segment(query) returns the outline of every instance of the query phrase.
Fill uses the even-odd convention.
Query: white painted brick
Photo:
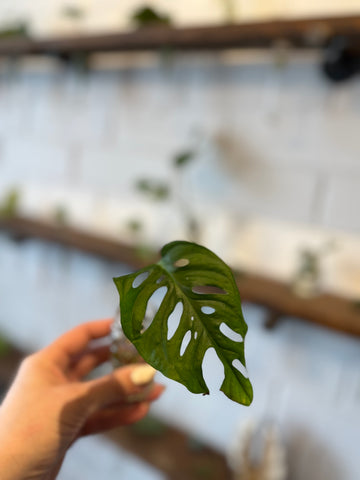
[[[94,148],[90,150],[84,150],[81,159],[81,180],[80,184],[85,188],[91,188],[98,192],[104,192],[121,195],[134,191],[134,186],[136,181],[142,178],[150,178],[167,180],[170,176],[171,171],[169,159],[173,151],[163,147],[160,143],[146,138],[145,140],[140,137],[137,141],[129,142],[116,146],[112,149],[100,148]]]
[[[67,157],[66,152],[61,146],[21,139],[16,142],[4,142],[3,149],[2,161],[0,165],[0,182],[3,184],[26,184],[29,182],[46,186],[50,183],[57,185],[64,183],[67,179]]]
[[[79,180],[82,187],[113,193],[120,187],[129,191],[135,178],[157,174],[168,179],[170,159],[173,153],[188,146],[192,130],[201,127],[206,138],[227,135],[233,152],[219,151],[220,163],[216,168],[207,160],[193,183],[198,191],[198,199],[212,197],[220,201],[235,201],[240,208],[249,213],[310,222],[315,185],[321,173],[359,172],[357,133],[360,126],[360,107],[356,100],[359,88],[355,82],[332,90],[320,79],[315,61],[310,57],[298,66],[294,61],[284,70],[274,69],[270,57],[261,64],[248,62],[244,65],[232,65],[226,56],[213,54],[202,57],[196,55],[175,57],[173,67],[168,71],[156,62],[142,68],[136,67],[136,55],[130,68],[104,69],[96,65],[93,73],[83,78],[54,69],[47,73],[44,69],[26,64],[12,82],[8,81],[0,85],[0,133],[3,145],[2,179],[15,180],[18,159],[10,165],[6,158],[8,150],[26,150],[31,172],[27,178],[37,180],[36,168],[47,180],[53,167],[35,159],[51,156],[37,153],[55,144],[55,154],[69,158],[61,173],[55,168],[57,179],[65,178],[65,172],[71,172],[65,180],[74,186]],[[18,131],[22,133],[23,147],[18,145]],[[231,180],[225,176],[220,165],[230,172]],[[259,179],[261,187],[255,186]],[[324,222],[328,223],[329,212]]]
[[[329,187],[326,200],[324,216],[324,224],[329,227],[359,233],[360,231],[360,217],[359,213],[360,197],[360,174],[351,176],[343,175],[336,177],[331,177],[329,183]]]
[[[283,220],[304,222],[309,221],[312,203],[315,187],[314,179],[311,173],[293,169],[255,168],[244,173],[232,186],[232,201],[238,212],[254,216],[277,217]]]

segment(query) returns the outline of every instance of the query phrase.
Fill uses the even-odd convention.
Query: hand
[[[94,380],[81,381],[89,372],[109,358],[109,346],[93,346],[93,341],[109,335],[112,320],[102,320],[83,324],[66,333],[49,346],[25,359],[22,363],[14,382],[0,408],[0,471],[2,480],[50,480],[56,478],[67,450],[76,439],[84,435],[100,432],[135,422],[147,414],[151,402],[160,396],[164,387],[152,381],[156,371],[148,365],[136,365],[119,368],[110,374]]]

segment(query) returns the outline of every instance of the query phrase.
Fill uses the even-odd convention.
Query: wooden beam
[[[56,224],[23,217],[16,217],[14,218],[0,218],[0,231],[6,231],[17,241],[33,238],[59,244],[71,248],[77,249],[90,254],[102,257],[108,260],[113,261],[122,262],[137,268],[144,266],[144,261],[139,256],[135,248],[122,242],[82,230],[67,226],[61,226]]]
[[[291,286],[283,282],[252,273],[241,275],[237,275],[236,278],[242,300],[261,305],[275,312],[278,318],[282,316],[299,318],[326,327],[357,336],[360,336],[360,309],[355,303],[350,300],[337,295],[324,292],[310,298],[303,298],[295,294]]]
[[[208,50],[230,48],[255,48],[272,46],[276,40],[285,39],[295,47],[306,48],[321,47],[327,44],[329,40],[335,36],[343,36],[348,37],[359,43],[360,39],[360,16],[346,16],[342,17],[330,17],[252,22],[237,24],[227,24],[216,26],[181,28],[163,27],[149,27],[127,32],[95,34],[37,39],[25,38],[4,39],[0,41],[0,55],[69,55],[80,52],[85,53],[154,50],[165,48],[170,48],[184,50]]]
[[[112,441],[161,471],[168,480],[200,480],[204,478],[211,480],[219,480],[233,478],[225,456],[209,446],[193,438],[188,434],[157,419],[154,419],[160,427],[159,432],[146,431],[139,422],[140,428],[136,425],[115,430],[107,434]],[[145,420],[145,426],[149,418]]]
[[[316,324],[360,337],[360,308],[351,300],[329,293],[322,293],[311,298],[302,298],[295,294],[290,285],[258,274],[234,272],[242,300],[261,305],[275,312],[277,317],[281,316],[300,318]],[[71,227],[64,227],[41,221],[27,218],[17,217],[6,219],[0,219],[0,232],[6,232],[17,240],[23,240],[27,238],[36,238],[43,241],[54,242],[69,248],[74,248],[113,261],[123,262],[135,268],[140,268],[146,264],[156,260],[156,256],[146,262],[138,256],[135,248],[121,242]]]

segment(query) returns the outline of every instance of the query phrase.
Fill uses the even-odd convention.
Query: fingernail
[[[153,380],[155,375],[157,371],[152,366],[148,365],[142,365],[138,366],[135,366],[130,375],[130,378],[133,384],[137,386],[141,386],[145,385],[149,383]]]

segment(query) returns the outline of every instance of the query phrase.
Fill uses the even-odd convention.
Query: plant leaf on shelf
[[[153,180],[143,179],[137,180],[136,186],[137,190],[150,197],[154,200],[162,201],[166,199],[170,196],[170,191],[168,186],[165,182]]]
[[[232,400],[245,405],[250,405],[253,396],[252,387],[247,375],[245,366],[244,343],[247,327],[242,314],[240,296],[231,270],[221,259],[205,247],[185,241],[175,241],[164,246],[161,252],[162,257],[159,262],[144,268],[137,272],[114,279],[120,298],[121,323],[125,335],[133,343],[144,360],[168,377],[181,383],[194,393],[208,394],[209,391],[203,376],[202,366],[205,353],[209,348],[213,348],[224,367],[225,376],[220,389]],[[165,291],[163,299],[149,324],[144,321],[148,307],[149,299],[160,289]],[[174,332],[170,331],[170,319],[177,311],[179,319]]]
[[[175,156],[173,162],[175,167],[177,168],[181,168],[188,165],[193,160],[195,156],[195,152],[190,150],[188,151],[181,152]]]
[[[139,27],[150,26],[163,25],[167,26],[171,25],[171,18],[167,15],[158,12],[153,8],[149,6],[145,5],[140,7],[133,13],[132,18],[133,22]]]

